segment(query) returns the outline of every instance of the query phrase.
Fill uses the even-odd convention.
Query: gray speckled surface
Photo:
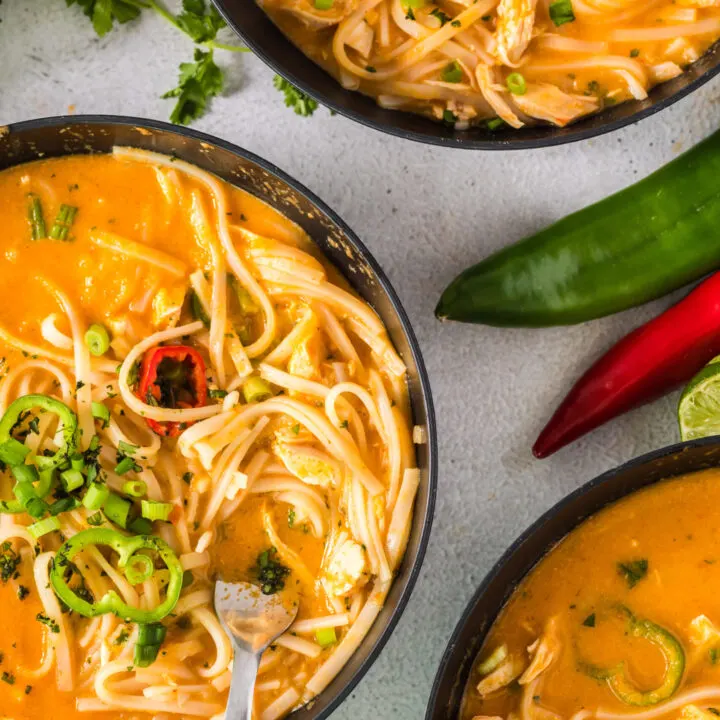
[[[196,127],[241,145],[271,160],[316,192],[351,225],[383,265],[410,315],[421,344],[433,386],[440,433],[441,469],[437,510],[432,539],[420,580],[405,614],[382,656],[334,718],[415,720],[423,714],[434,674],[449,634],[478,582],[513,538],[539,514],[579,484],[611,466],[677,439],[674,396],[629,414],[544,462],[533,461],[529,448],[539,428],[576,375],[612,341],[671,302],[667,299],[611,318],[568,329],[513,331],[437,323],[431,313],[440,292],[459,270],[493,250],[647,174],[718,127],[720,83],[716,80],[669,110],[613,135],[569,146],[523,153],[472,153],[426,147],[387,137],[320,110],[306,121],[288,111],[271,85],[272,73],[255,58],[219,52],[219,61],[229,72],[228,90]],[[66,9],[63,0],[5,0],[0,7],[0,124],[66,112],[71,104],[77,113],[116,113],[166,119],[172,104],[158,97],[174,84],[177,64],[190,58],[192,44],[154,16],[124,27],[99,41],[76,9]]]

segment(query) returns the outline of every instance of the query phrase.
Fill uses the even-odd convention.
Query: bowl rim
[[[253,37],[242,30],[227,7],[226,0],[211,0],[229,26],[250,50],[276,73],[330,110],[363,126],[391,136],[424,144],[462,150],[481,150],[500,151],[538,149],[563,145],[602,136],[647,118],[671,106],[708,82],[720,72],[720,60],[673,93],[631,114],[598,124],[585,127],[577,125],[580,129],[562,134],[539,138],[515,139],[509,140],[504,136],[499,136],[495,139],[476,139],[454,135],[444,136],[398,128],[374,120],[331,99],[327,94],[312,87],[299,78],[290,67],[285,67],[274,60]],[[601,117],[601,112],[587,117]],[[357,92],[342,88],[344,93]],[[628,99],[627,103],[642,102]],[[572,129],[572,124],[565,127]]]
[[[636,457],[605,471],[564,496],[544,512],[523,531],[514,540],[491,567],[470,599],[455,626],[439,662],[426,707],[425,720],[433,720],[441,687],[446,681],[445,668],[458,651],[460,637],[467,626],[474,611],[481,602],[486,591],[508,563],[533,535],[549,521],[581,497],[618,475],[635,468],[669,456],[681,453],[685,450],[700,448],[707,446],[720,446],[720,434],[703,438],[674,443]],[[515,589],[546,555],[549,549],[545,545],[540,551],[536,562],[515,582]],[[588,519],[598,513],[603,508],[597,508],[582,518],[562,535],[562,540]],[[630,488],[608,504],[612,504],[646,487],[646,485]],[[488,632],[505,605],[507,598],[503,604],[489,620],[487,626]],[[664,478],[660,478],[659,482],[674,476],[669,474]]]
[[[158,120],[108,114],[52,116],[16,122],[5,126],[8,135],[31,130],[53,129],[70,125],[116,125],[162,131],[190,138],[198,142],[216,146],[256,165],[279,179],[308,200],[340,230],[368,264],[397,316],[417,370],[418,385],[424,406],[427,429],[427,500],[422,516],[416,512],[422,508],[415,508],[414,522],[422,522],[421,532],[416,552],[399,597],[377,639],[348,681],[314,719],[321,720],[330,716],[352,692],[378,657],[390,638],[407,606],[420,573],[430,539],[437,493],[438,477],[438,450],[437,427],[429,378],[418,342],[408,316],[397,294],[385,273],[371,252],[342,218],[314,193],[277,166],[252,152],[230,142],[204,132]]]

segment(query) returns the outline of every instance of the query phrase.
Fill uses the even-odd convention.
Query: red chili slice
[[[207,402],[207,384],[204,361],[198,352],[190,346],[171,346],[154,347],[145,353],[141,368],[138,396],[146,403],[168,408],[193,408],[205,406]],[[160,422],[147,418],[148,426],[160,436],[175,437],[193,423]]]

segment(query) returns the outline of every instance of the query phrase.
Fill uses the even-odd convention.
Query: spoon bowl
[[[261,656],[271,643],[286,631],[295,619],[298,609],[297,603],[291,602],[283,593],[264,594],[259,587],[246,582],[230,583],[216,581],[214,597],[215,609],[222,626],[233,644],[234,653],[232,683],[226,713],[227,720],[251,720],[255,681]]]

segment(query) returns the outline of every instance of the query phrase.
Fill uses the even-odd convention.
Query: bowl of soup
[[[593,480],[557,504],[517,539],[484,580],[452,635],[436,678],[426,716],[427,720],[476,720],[486,718],[561,718],[615,720],[626,718],[713,718],[720,703],[718,656],[720,645],[720,620],[716,608],[718,546],[716,540],[716,498],[720,497],[720,445],[716,437],[671,446],[632,461]]]
[[[324,718],[349,693],[384,645],[404,608],[420,567],[430,530],[436,478],[435,428],[428,383],[415,337],[395,292],[366,248],[334,213],[302,186],[262,159],[212,137],[156,122],[112,117],[74,117],[33,121],[10,126],[0,134],[0,202],[4,224],[0,324],[0,715],[20,720],[52,715],[64,718],[222,717],[228,697],[233,651],[213,609],[213,582],[243,580],[297,608],[297,618],[262,656],[255,691],[255,718]]]
[[[637,121],[675,102],[714,76],[720,67],[716,42],[720,36],[720,9],[701,0],[605,2],[601,0],[481,0],[477,2],[442,0],[306,0],[214,0],[218,8],[251,49],[278,73],[329,108],[367,126],[409,139],[458,148],[507,149],[555,145],[598,135]]]

